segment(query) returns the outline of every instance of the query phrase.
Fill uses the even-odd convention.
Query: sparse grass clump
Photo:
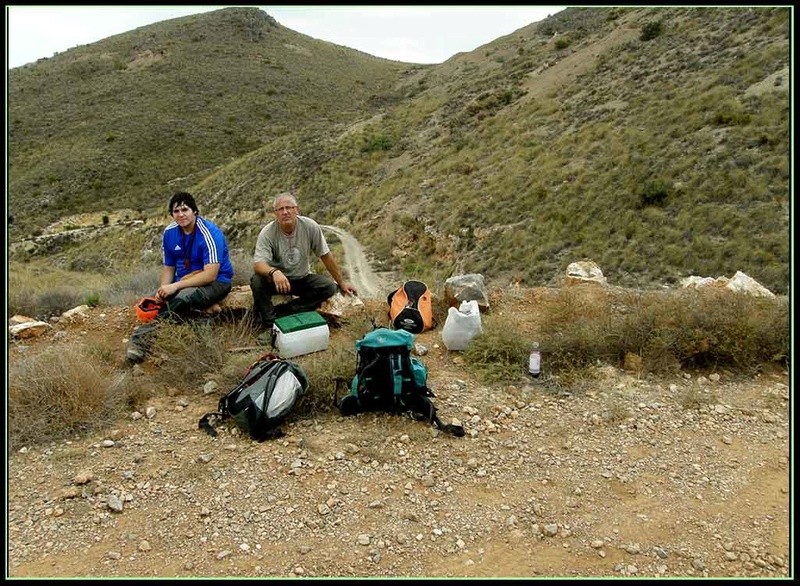
[[[684,410],[697,410],[706,406],[715,404],[720,400],[716,393],[697,384],[694,384],[679,391],[676,397],[678,403]]]
[[[138,270],[132,273],[123,273],[114,278],[109,285],[105,296],[111,305],[131,305],[139,298],[146,295],[150,295],[157,289],[159,281],[160,267],[156,266],[152,266]]]
[[[482,326],[482,333],[471,340],[468,347],[463,353],[464,361],[473,372],[483,381],[489,383],[519,380],[527,371],[526,367],[530,349],[526,341],[517,334],[517,328],[513,316],[504,316],[488,314],[483,317]]]
[[[338,399],[349,392],[349,385],[355,373],[357,358],[354,344],[347,340],[338,340],[323,352],[319,352],[293,359],[302,366],[309,379],[309,385],[305,394],[298,402],[292,412],[292,418],[314,416],[331,410],[334,406],[334,395],[338,390]]]
[[[623,397],[615,396],[610,398],[606,401],[605,408],[603,415],[603,420],[610,425],[618,424],[630,417],[630,405]]]
[[[152,340],[151,352],[159,362],[160,378],[166,384],[182,388],[197,386],[203,382],[204,374],[217,372],[221,370],[226,361],[226,348],[220,341],[219,336],[212,326],[203,319],[187,323],[160,323]]]
[[[365,312],[352,317],[335,329],[337,334],[331,336],[329,347],[326,351],[309,354],[292,359],[304,369],[309,379],[309,386],[306,393],[293,410],[292,418],[297,417],[313,416],[329,410],[334,407],[334,394],[338,393],[337,397],[340,401],[343,395],[348,393],[352,379],[355,374],[357,362],[355,343],[368,332],[383,325]]]
[[[753,370],[763,363],[776,361],[785,363],[788,359],[789,345],[789,311],[787,298],[759,298],[722,289],[682,289],[666,292],[645,292],[605,293],[592,286],[562,289],[544,308],[543,338],[542,347],[549,368],[560,371],[584,367],[599,361],[622,367],[627,353],[640,357],[646,371],[663,373],[676,369],[730,367],[745,371]]]
[[[12,448],[61,438],[71,434],[100,428],[117,419],[126,405],[137,405],[146,397],[146,391],[131,378],[120,374],[115,375],[111,363],[103,359],[108,356],[106,352],[89,346],[70,344],[48,347],[38,353],[24,356],[10,364],[8,399],[8,433]]]
[[[249,285],[250,279],[253,273],[253,251],[236,249],[231,251],[230,255],[231,261],[234,267],[234,274],[232,282],[232,286]],[[253,248],[255,245],[255,240],[253,240]]]

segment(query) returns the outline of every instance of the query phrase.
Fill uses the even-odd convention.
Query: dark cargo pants
[[[310,274],[300,278],[289,278],[291,288],[289,294],[296,297],[288,302],[276,305],[272,303],[272,296],[279,294],[273,281],[254,272],[250,282],[255,316],[262,327],[270,329],[277,317],[315,310],[326,300],[334,295],[338,289],[337,284],[331,278],[324,275]]]

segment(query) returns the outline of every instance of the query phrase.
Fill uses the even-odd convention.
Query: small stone
[[[88,483],[92,481],[94,477],[92,471],[83,471],[76,474],[73,478],[73,483],[79,485],[83,485]]]

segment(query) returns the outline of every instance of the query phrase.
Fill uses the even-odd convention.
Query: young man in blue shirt
[[[159,320],[171,317],[183,317],[203,311],[222,300],[232,289],[233,266],[230,259],[227,241],[221,229],[211,221],[200,216],[194,197],[186,192],[177,192],[170,198],[168,208],[173,220],[164,230],[162,237],[163,264],[155,297],[164,304],[153,322],[136,327],[126,350],[126,359],[131,362],[142,362],[147,352],[147,339],[153,332]]]

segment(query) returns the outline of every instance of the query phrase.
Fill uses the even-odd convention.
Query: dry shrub
[[[675,349],[674,331],[669,325],[675,322],[677,308],[670,303],[669,293],[657,291],[627,292],[619,298],[617,307],[619,319],[613,325],[617,338],[618,356],[624,360],[625,353],[629,352],[641,357],[644,370],[656,372],[667,372],[681,368]]]
[[[558,294],[544,301],[542,305],[543,318],[541,328],[543,333],[541,345],[543,356],[547,360],[548,368],[553,371],[580,370],[599,361],[617,362],[620,357],[615,334],[612,325],[618,310],[612,303],[612,298],[606,290],[596,285],[580,285],[561,289]]]
[[[550,370],[558,372],[577,370],[598,362],[606,362],[621,367],[627,352],[641,357],[645,371],[663,373],[677,370],[726,366],[743,371],[753,370],[763,363],[788,360],[790,337],[788,300],[784,298],[761,298],[717,288],[687,289],[642,292],[609,290],[605,295],[587,287],[571,287],[562,290],[542,305],[542,352]]]
[[[207,378],[207,374],[221,371],[227,359],[226,347],[220,343],[217,332],[208,319],[199,319],[183,323],[160,323],[154,334],[150,351],[160,366],[159,371],[159,379],[167,385],[182,388],[198,386]]]
[[[103,360],[98,360],[97,355],[91,348],[72,344],[47,347],[39,353],[26,355],[10,364],[8,399],[8,427],[11,445],[23,445],[42,442],[64,437],[74,433],[100,428],[117,418],[125,406],[137,400],[138,392],[135,385],[122,373],[115,374],[112,367]]]
[[[784,359],[788,356],[789,336],[788,305],[783,299],[761,298],[715,288],[683,289],[660,294],[651,294],[642,297],[643,302],[626,317],[622,330],[627,350],[639,353],[651,371],[673,370],[677,365],[683,368],[700,368],[726,366],[744,370],[752,369],[761,363]]]
[[[482,319],[482,332],[470,341],[467,349],[463,351],[464,361],[473,372],[483,381],[487,383],[518,381],[527,374],[527,362],[530,350],[529,343],[518,335],[518,327],[512,315],[486,314]]]

